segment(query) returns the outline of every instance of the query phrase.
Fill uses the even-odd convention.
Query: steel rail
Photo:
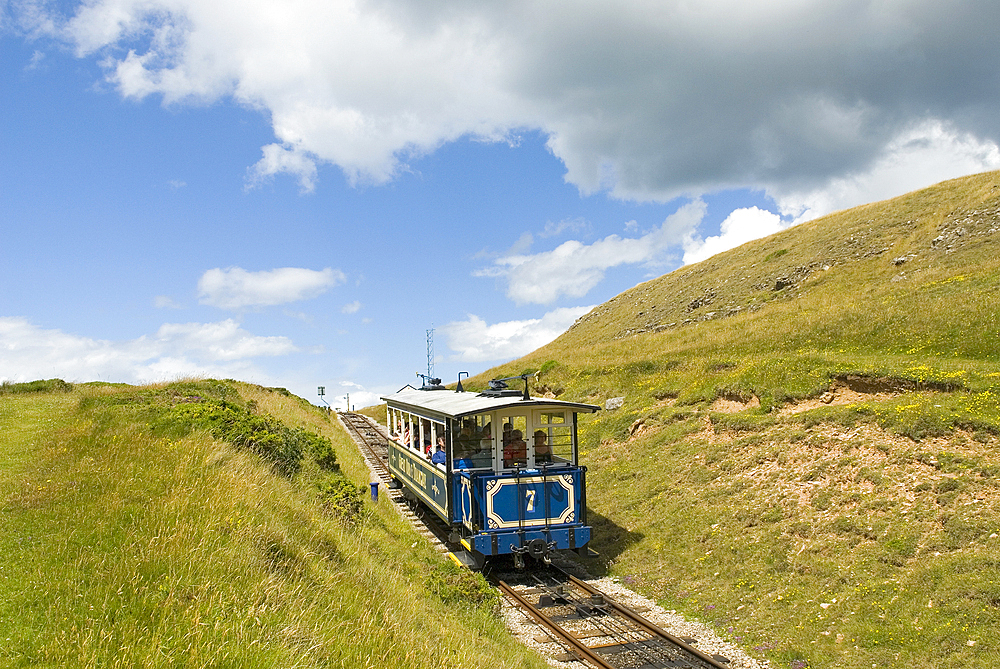
[[[588,615],[584,608],[591,604],[585,599],[564,591],[560,596],[590,622],[602,635],[619,641],[599,647],[589,647],[536,607],[504,581],[497,581],[498,588],[529,616],[545,629],[550,636],[581,661],[585,661],[600,669],[616,669],[616,665],[610,663],[600,654],[600,650],[617,646],[637,659],[646,662],[645,666],[673,666],[674,660],[663,660],[652,647],[643,646],[649,641],[666,641],[679,651],[690,656],[692,661],[700,661],[715,669],[726,669],[726,665],[658,627],[637,613],[617,602],[592,586],[552,565],[551,570],[558,574],[562,583],[570,584],[588,596],[601,595],[604,608],[613,610],[618,616]],[[339,412],[338,418],[354,439],[366,452],[366,457],[380,478],[387,483],[391,481],[391,473],[383,459],[387,456],[386,437],[374,427],[366,416],[348,412]],[[444,528],[425,518],[421,518],[423,527],[430,531],[446,547]],[[536,574],[532,577],[545,590],[554,590],[554,586],[546,585]],[[642,634],[648,635],[641,639],[635,637]]]
[[[393,477],[385,461],[388,456],[388,440],[373,423],[369,417],[351,412],[339,412],[338,417],[360,449],[363,456],[375,473],[389,489],[388,497],[397,507],[402,515],[426,538],[431,539],[447,551],[448,547],[448,530],[439,517],[414,499],[407,499],[402,489],[392,487]],[[431,536],[423,533],[428,531]]]
[[[391,473],[383,460],[382,454],[376,451],[371,438],[360,429],[358,423],[363,423],[365,429],[370,432],[374,432],[374,430],[366,417],[354,413],[340,412],[338,416],[343,424],[355,438],[368,452],[369,460],[379,476],[386,483],[391,482]],[[378,446],[383,446],[383,439],[378,439]]]
[[[567,579],[554,586],[547,586],[536,574],[533,578],[546,590],[566,601],[568,606],[574,607],[600,635],[616,641],[589,648],[602,653],[611,648],[616,648],[635,659],[625,665],[632,666],[634,661],[640,661],[642,667],[677,667],[684,666],[688,667],[703,666],[704,659],[686,649],[664,644],[664,640],[660,634],[654,634],[638,624],[632,618],[622,615],[606,615],[610,600],[606,594],[591,587],[583,588]],[[564,590],[558,594],[554,589],[565,584],[576,585],[573,594]],[[600,605],[595,605],[590,597],[598,593],[604,603]],[[669,648],[673,650],[669,657],[664,658],[664,650]],[[555,571],[563,577],[570,576],[557,567]],[[590,607],[592,611],[586,613],[586,607]],[[582,593],[585,597],[580,597],[577,593]]]
[[[600,669],[617,669],[614,665],[608,663],[603,658],[556,623],[551,620],[504,581],[499,581],[498,586],[502,592],[516,602],[518,606],[539,624],[544,627],[562,643],[569,648],[581,659],[589,662]]]
[[[597,594],[601,595],[607,604],[618,613],[632,622],[640,628],[648,633],[671,643],[675,645],[713,667],[717,669],[727,669],[724,664],[680,639],[668,633],[629,608],[620,604],[602,592],[594,588],[585,582],[571,575],[567,574],[570,581],[576,586],[592,595]]]

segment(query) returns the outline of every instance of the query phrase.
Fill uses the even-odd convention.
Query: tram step
[[[476,569],[476,564],[474,559],[467,551],[461,550],[457,550],[455,551],[450,551],[456,560],[469,569]]]

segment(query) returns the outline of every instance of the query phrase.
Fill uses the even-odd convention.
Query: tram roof
[[[415,413],[433,413],[443,417],[454,418],[507,408],[520,407],[542,408],[551,407],[591,413],[601,409],[595,405],[542,398],[532,398],[526,401],[520,396],[490,397],[471,392],[460,392],[444,390],[426,390],[408,389],[381,397],[390,407],[410,410]]]

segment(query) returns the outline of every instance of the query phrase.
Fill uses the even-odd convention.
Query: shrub
[[[321,468],[331,471],[337,470],[336,456],[329,439],[299,428],[290,428],[271,416],[255,414],[248,409],[224,400],[204,399],[199,397],[194,401],[186,401],[173,405],[153,425],[160,431],[187,433],[196,428],[206,429],[214,437],[252,451],[271,463],[278,472],[287,476],[294,474],[300,469],[303,456],[307,453],[313,457]]]
[[[543,363],[538,371],[539,375],[543,375],[558,368],[562,367],[561,363],[556,360],[548,360],[547,362]]]
[[[878,559],[883,562],[896,566],[901,566],[905,563],[907,558],[913,557],[916,551],[918,544],[918,537],[910,534],[904,534],[890,537],[882,545],[883,552]]]
[[[47,380],[39,380],[21,383],[11,383],[5,380],[0,386],[0,395],[54,392],[69,392],[73,390],[73,385],[60,379],[51,379]]]
[[[945,478],[938,483],[936,487],[936,492],[943,493],[965,489],[966,484],[961,478]]]
[[[337,517],[346,524],[353,525],[360,520],[364,505],[365,489],[346,478],[340,476],[336,476],[328,479],[319,485],[320,496],[324,509]]]
[[[452,605],[480,607],[494,613],[499,610],[500,599],[497,592],[480,573],[461,568],[448,561],[432,565],[432,570],[428,580],[428,589],[438,597],[446,604]]]

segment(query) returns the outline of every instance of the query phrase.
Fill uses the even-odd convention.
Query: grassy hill
[[[425,667],[544,666],[539,658],[511,639],[495,614],[496,596],[480,577],[450,566],[386,504],[366,501],[368,473],[355,446],[327,414],[284,391],[234,382],[195,381],[144,387],[44,382],[0,386],[0,666],[9,667]]]
[[[669,606],[706,621],[780,667],[992,667],[1000,655],[1000,439],[1000,172],[946,182],[902,197],[826,216],[648,281],[597,307],[555,341],[525,357],[469,380],[469,388],[484,387],[486,379],[538,370],[534,393],[599,403],[621,396],[624,405],[582,420],[583,459],[590,468],[588,502],[598,520],[594,571],[611,573]]]

